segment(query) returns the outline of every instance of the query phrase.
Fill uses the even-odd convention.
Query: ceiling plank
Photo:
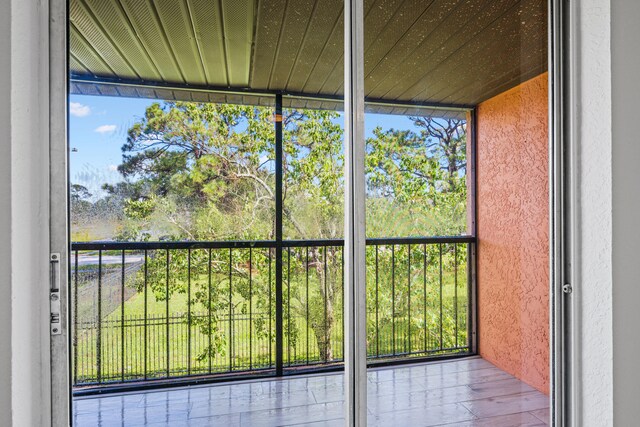
[[[325,2],[325,0],[317,0],[321,3],[321,7],[317,7],[312,15],[308,26],[307,35],[304,39],[298,53],[297,58],[293,65],[286,89],[295,92],[303,92],[306,84],[311,74],[321,59],[321,52],[327,48],[327,44],[332,34],[338,26],[343,26],[342,13],[342,1],[337,1]],[[339,47],[341,53],[343,49],[342,43]]]
[[[279,39],[280,29],[280,24],[284,18],[285,8],[285,0],[279,0],[271,1],[269,0],[259,0],[255,32],[255,36],[252,66],[250,82],[249,86],[260,90],[264,90],[268,89],[273,67]]]
[[[503,11],[517,4],[518,0],[491,0],[487,2],[468,1],[451,14],[443,25],[439,25],[435,31],[424,38],[422,44],[417,44],[413,50],[405,51],[405,57],[396,56],[395,52],[387,54],[388,59],[379,65],[365,80],[366,87],[371,86],[370,96],[383,97],[402,94],[410,87],[418,82],[441,62],[447,58],[461,46],[471,40],[488,25]],[[479,50],[476,54],[477,58],[486,53]],[[455,19],[461,20],[456,24]],[[405,40],[410,43],[410,38]]]
[[[186,1],[163,0],[156,0],[154,3],[160,23],[166,35],[168,44],[178,64],[182,74],[187,82],[200,85],[207,84],[202,60],[191,21],[188,6]]]
[[[530,63],[533,58],[539,58],[545,65],[547,60],[546,49],[547,38],[545,29],[547,21],[546,8],[535,2],[525,0],[520,2],[510,13],[504,15],[467,44],[461,47],[455,54],[440,62],[434,71],[420,80],[426,87],[423,91],[419,84],[407,89],[399,98],[424,100],[443,99],[467,85],[466,98],[472,99],[470,95],[471,88],[482,86],[507,70]],[[487,99],[483,94],[473,101],[477,103]],[[521,68],[522,73],[527,71]]]
[[[199,50],[199,54],[203,65],[206,81],[208,85],[219,86],[229,86],[229,81],[227,71],[226,57],[224,52],[223,29],[220,13],[220,9],[215,2],[204,2],[196,0],[186,0],[194,30],[194,33]]]
[[[165,82],[183,83],[187,81],[182,74],[175,57],[168,43],[156,13],[150,2],[137,0],[120,0],[122,7],[126,12],[135,32],[148,51]]]
[[[164,78],[160,73],[153,60],[133,29],[124,10],[119,1],[109,2],[98,0],[84,0],[86,6],[91,12],[95,22],[91,25],[99,25],[103,34],[118,51],[125,61],[131,65],[137,75],[153,79],[162,79]]]
[[[313,94],[319,94],[323,93],[321,90],[334,68],[339,67],[340,72],[343,73],[344,28],[344,20],[342,2],[338,1],[339,6],[337,8],[340,13],[328,38],[321,51],[316,54],[318,58],[312,70],[308,75],[303,87],[303,92]],[[331,5],[326,6],[331,8]]]
[[[79,32],[72,22],[69,27],[70,37],[69,46],[71,51],[71,55],[75,57],[78,63],[82,63],[83,67],[89,70],[92,76],[109,76],[115,74],[113,69],[110,65]]]
[[[280,25],[281,29],[278,42],[275,61],[269,82],[269,88],[286,88],[296,60],[299,56],[300,49],[307,37],[316,37],[313,33],[308,32],[310,18],[316,9],[318,2],[314,0],[293,0],[288,3],[284,18]]]
[[[81,35],[86,43],[108,66],[113,72],[131,78],[139,77],[138,72],[121,52],[105,30],[103,29],[102,22],[97,19],[84,1],[79,0],[71,5],[73,20],[72,18],[71,22],[77,34]]]
[[[252,48],[254,33],[254,22],[256,6],[255,0],[219,0],[222,5],[222,12],[226,58],[228,66],[229,85],[232,87],[248,87],[251,65]]]

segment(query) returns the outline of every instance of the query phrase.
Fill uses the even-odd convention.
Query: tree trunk
[[[335,323],[334,304],[335,286],[334,281],[329,279],[324,269],[324,264],[320,256],[319,249],[312,250],[312,261],[315,265],[317,274],[320,294],[322,298],[323,309],[320,316],[313,321],[311,326],[316,337],[320,359],[328,363],[334,359],[331,336]],[[330,266],[335,258],[333,251],[329,251],[329,257],[326,265]]]
[[[331,334],[335,321],[333,317],[333,309],[330,303],[327,310],[327,323],[325,328],[324,323],[316,324],[313,329],[318,345],[319,351],[319,355],[322,361],[329,362],[333,360],[333,351],[331,341]]]

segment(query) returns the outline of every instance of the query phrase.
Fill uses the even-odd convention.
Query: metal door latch
[[[51,274],[50,282],[50,293],[49,297],[50,307],[50,329],[51,335],[59,335],[62,333],[61,320],[61,308],[59,287],[60,279],[60,253],[52,253],[50,256]]]

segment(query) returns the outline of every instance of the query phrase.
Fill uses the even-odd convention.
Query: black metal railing
[[[184,242],[97,242],[72,244],[71,287],[73,305],[72,309],[73,383],[75,387],[96,386],[165,379],[262,373],[272,374],[339,366],[344,354],[343,329],[343,240],[310,240],[306,241],[282,241],[280,261],[276,241]],[[367,323],[368,357],[373,361],[396,361],[408,358],[466,354],[470,352],[471,258],[475,237],[450,237],[367,239]]]

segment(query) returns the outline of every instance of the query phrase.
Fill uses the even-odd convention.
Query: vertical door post
[[[276,247],[275,280],[275,305],[276,311],[275,315],[276,339],[276,358],[275,363],[277,376],[283,376],[283,301],[282,297],[283,267],[282,243],[283,235],[282,230],[283,226],[282,222],[283,202],[283,162],[282,96],[281,94],[277,94],[275,100],[275,178],[275,233]]]
[[[576,44],[578,6],[572,2],[557,0],[549,0],[548,44],[549,50],[549,165],[550,191],[550,272],[551,358],[550,362],[551,382],[551,423],[557,427],[581,425],[578,398],[580,394],[578,377],[580,373],[579,359],[575,351],[578,346],[576,326],[579,321],[575,293],[580,291],[579,262],[579,245],[576,240],[578,219],[575,207],[579,206],[577,184],[577,120],[574,113],[574,106],[578,105],[576,83],[572,77],[576,72],[578,60],[575,53],[579,51]]]
[[[42,11],[47,14],[48,32],[40,46],[48,50],[48,83],[40,82],[42,91],[41,101],[48,103],[49,183],[50,200],[49,205],[49,252],[58,254],[57,274],[60,279],[57,285],[59,292],[57,298],[59,305],[58,319],[60,323],[58,331],[50,337],[50,400],[42,403],[43,407],[50,410],[51,426],[69,425],[71,409],[70,386],[70,364],[69,351],[70,347],[69,312],[69,278],[68,189],[67,97],[68,92],[67,85],[67,2],[63,0],[53,0],[41,3],[49,6]]]
[[[344,93],[345,109],[345,198],[344,297],[345,383],[345,426],[366,426],[367,404],[366,343],[365,245],[365,168],[364,109],[364,45],[363,0],[345,0],[344,6],[345,26],[345,68]]]

